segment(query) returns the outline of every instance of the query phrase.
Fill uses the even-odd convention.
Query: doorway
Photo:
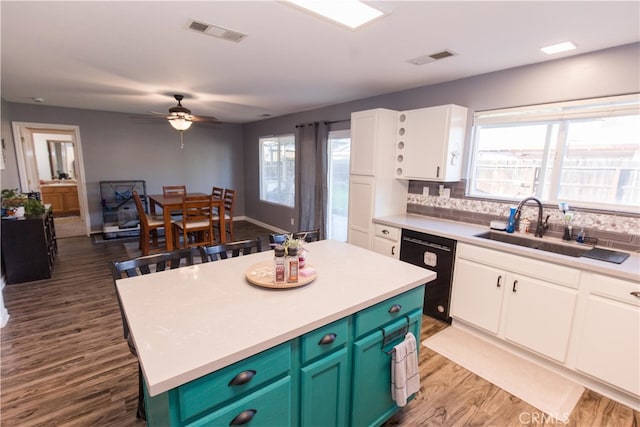
[[[52,204],[57,237],[88,236],[90,229],[85,176],[83,164],[79,127],[66,125],[13,122],[14,141],[21,187],[21,192],[39,192],[44,203]]]
[[[339,130],[335,131],[330,131],[328,137],[328,163],[327,186],[328,190],[327,205],[327,238],[342,241],[347,241],[349,181],[350,147],[351,143],[350,130]]]

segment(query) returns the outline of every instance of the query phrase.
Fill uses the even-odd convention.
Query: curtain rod
[[[341,119],[343,120],[327,121],[324,122],[326,126],[327,125],[337,123],[346,122],[351,120],[349,119]]]

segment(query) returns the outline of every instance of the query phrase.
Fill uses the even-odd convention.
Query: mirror
[[[73,142],[67,141],[62,141],[48,140],[48,150],[52,179],[75,179],[76,175],[75,170],[75,165],[74,146]]]

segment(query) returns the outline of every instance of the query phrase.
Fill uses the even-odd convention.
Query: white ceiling
[[[185,93],[184,105],[199,115],[214,116],[225,122],[243,123],[261,119],[262,114],[277,116],[367,97],[437,83],[640,41],[640,2],[478,1],[389,1],[371,2],[388,15],[354,32],[278,1],[200,1],[192,2],[154,1],[126,2],[108,1],[44,2],[1,1],[1,96],[9,102],[34,103],[33,98],[43,98],[46,105],[131,113],[164,112],[175,104],[170,94]],[[191,19],[247,34],[243,41],[235,43],[185,30]],[[579,49],[550,57],[539,50],[541,46],[571,40]],[[420,66],[406,62],[410,59],[448,49],[458,55]]]

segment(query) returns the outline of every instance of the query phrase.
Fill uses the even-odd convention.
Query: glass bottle
[[[287,276],[286,273],[285,250],[284,246],[276,246],[274,249],[274,283],[286,283]]]
[[[298,249],[296,246],[289,246],[287,250],[288,250],[287,262],[288,272],[288,282],[293,283],[299,282],[298,281],[299,266]]]

